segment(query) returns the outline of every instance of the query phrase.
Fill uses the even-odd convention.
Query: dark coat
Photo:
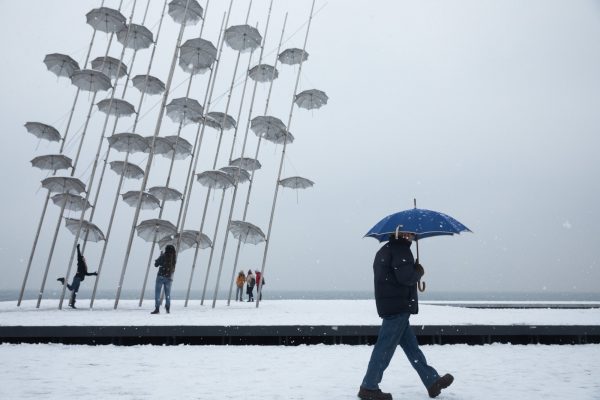
[[[414,314],[418,313],[418,306],[417,283],[423,274],[422,270],[417,270],[414,258],[410,248],[411,242],[401,238],[399,239],[392,239],[382,247],[375,256],[373,265],[376,306],[380,317],[404,313]]]
[[[79,243],[77,246],[77,268],[76,277],[77,275],[82,282],[85,278],[85,276],[91,275],[93,274],[89,274],[87,268],[87,264],[84,258],[81,253]]]
[[[158,275],[171,279],[175,269],[176,262],[176,258],[175,254],[170,254],[161,252],[160,256],[155,260],[155,267],[160,267],[158,271]]]

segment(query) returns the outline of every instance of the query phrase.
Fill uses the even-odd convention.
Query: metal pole
[[[290,110],[284,143],[281,156],[279,169],[277,179],[275,185],[275,189],[269,224],[264,251],[261,269],[261,278],[260,282],[257,282],[257,295],[256,308],[258,308],[260,303],[260,298],[262,287],[262,279],[264,276],[264,272],[270,241],[272,227],[279,186],[287,144],[287,133],[289,133],[294,107],[294,102],[297,91],[302,68],[305,51],[313,15],[315,0],[313,0],[303,46],[303,53],[302,60],[299,65],[294,91],[292,98]]]
[[[123,282],[128,262],[137,223],[139,216],[143,193],[146,187],[149,173],[150,171],[154,153],[154,140],[153,140],[146,165],[145,172],[133,220],[129,238],[125,257],[123,263],[120,279],[118,284],[116,297],[114,305],[115,310],[118,306]],[[185,16],[181,25],[176,44],[166,86],[153,137],[156,137],[160,131],[161,125],[174,73],[179,49],[185,28]],[[184,15],[187,15],[190,0],[187,0]]]

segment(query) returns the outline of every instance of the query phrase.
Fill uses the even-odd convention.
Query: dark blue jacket
[[[414,258],[410,248],[411,242],[401,238],[399,239],[392,239],[383,246],[376,254],[373,265],[376,306],[380,317],[404,313],[418,314],[417,284],[423,273],[417,270]]]

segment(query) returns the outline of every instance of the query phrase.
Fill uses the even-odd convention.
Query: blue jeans
[[[80,286],[81,280],[81,278],[76,274],[74,277],[72,282],[71,285],[67,285],[67,288],[75,293],[77,293]]]
[[[385,370],[388,366],[398,345],[401,346],[409,361],[418,374],[425,387],[428,388],[439,378],[437,371],[432,367],[428,365],[424,355],[419,348],[416,338],[409,324],[410,313],[403,313],[390,316],[383,317],[382,325],[379,332],[377,341],[373,349],[366,374],[364,378],[361,386],[367,389],[374,390],[378,389]]]
[[[156,278],[155,291],[155,307],[157,310],[160,306],[160,300],[161,290],[164,285],[165,299],[165,306],[170,309],[170,294],[172,282],[172,279],[159,275],[158,274]]]

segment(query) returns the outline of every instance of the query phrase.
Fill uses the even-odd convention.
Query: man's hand
[[[418,258],[415,263],[415,267],[416,271],[420,273],[422,275],[424,275],[424,269],[422,265],[420,264]]]

